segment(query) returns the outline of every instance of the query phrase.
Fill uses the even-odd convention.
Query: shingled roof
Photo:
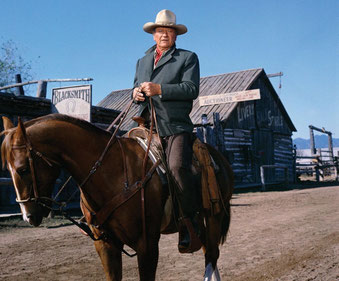
[[[213,76],[203,77],[200,80],[200,91],[199,96],[205,96],[221,94],[241,91],[248,90],[253,83],[263,70],[264,69],[253,69],[236,72],[223,74]],[[193,104],[193,109],[190,116],[194,124],[200,124],[201,120],[201,115],[205,113],[208,117],[208,121],[212,123],[213,112],[219,112],[221,120],[226,120],[229,116],[235,107],[236,107],[237,103],[229,103],[216,105],[212,105],[200,107],[199,104],[199,99],[196,99]]]
[[[206,96],[247,90],[251,88],[251,86],[264,71],[261,67],[257,69],[253,69],[236,72],[204,77],[200,78],[200,91],[199,96]],[[196,99],[193,104],[193,108],[190,116],[194,124],[200,124],[201,120],[201,116],[204,112],[208,117],[208,121],[212,123],[213,112],[219,112],[221,120],[227,120],[234,108],[236,107],[237,103],[228,103],[216,105],[212,105],[200,107],[199,104],[199,99]],[[132,93],[132,89],[126,89],[112,92],[97,105],[99,106],[122,111],[129,101],[130,101]],[[132,105],[131,109],[126,118],[126,120],[131,120],[131,117],[136,116],[138,111],[138,105]],[[276,94],[278,102],[283,109],[283,111],[287,116],[288,121],[294,127],[280,101],[279,97]],[[130,125],[129,121],[122,125],[122,130],[127,130]]]

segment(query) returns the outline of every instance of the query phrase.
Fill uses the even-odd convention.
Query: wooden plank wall
[[[230,129],[224,128],[224,147],[226,156],[230,162],[232,166],[235,176],[235,181],[243,183],[254,183],[253,171],[252,147],[253,143],[252,134],[250,130],[235,129]]]
[[[224,134],[224,146],[225,150],[224,153],[231,164],[235,174],[235,181],[243,184],[260,182],[258,176],[260,165],[260,162],[256,156],[255,143],[254,145],[253,133],[251,130],[231,129],[225,129],[223,130]],[[294,168],[293,149],[293,145],[291,136],[274,133],[273,136],[273,144],[274,148],[272,158],[272,163],[261,163],[262,164],[271,164],[284,166],[288,166],[288,176],[289,182],[292,182],[294,178]],[[275,182],[283,182],[285,179],[284,169],[276,168],[277,169],[267,170],[266,175],[268,181]]]
[[[273,139],[274,137],[274,163],[275,165],[279,165],[288,166],[288,174],[289,182],[292,182],[294,178],[294,168],[293,149],[293,145],[291,136],[279,134],[274,134]],[[277,181],[280,180],[284,180],[284,170],[282,169],[276,169],[275,173],[275,177]]]

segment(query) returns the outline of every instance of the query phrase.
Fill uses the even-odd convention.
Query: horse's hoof
[[[211,263],[209,263],[206,267],[205,271],[204,280],[205,281],[221,281],[220,275],[217,266],[216,266],[214,270]]]

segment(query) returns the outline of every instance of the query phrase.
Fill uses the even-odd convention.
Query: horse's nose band
[[[38,193],[37,183],[35,174],[34,163],[32,153],[37,156],[45,162],[48,166],[52,167],[54,163],[56,166],[61,166],[58,162],[44,155],[40,152],[34,149],[33,148],[30,141],[29,140],[27,135],[25,135],[25,144],[21,145],[12,145],[12,150],[19,150],[23,149],[27,151],[29,166],[22,169],[16,170],[17,174],[21,177],[30,172],[32,179],[32,183],[31,185],[29,197],[25,199],[20,199],[16,198],[16,202],[19,203],[25,203],[29,202],[34,201],[39,204],[41,204],[41,199],[46,200],[54,201],[55,202],[53,199],[45,197],[40,197]]]

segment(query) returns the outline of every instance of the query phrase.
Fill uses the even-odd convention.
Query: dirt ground
[[[267,280],[294,281],[334,281],[339,279],[339,185],[319,188],[297,189],[286,191],[257,192],[236,194],[232,200],[232,220],[227,242],[220,248],[221,252],[218,264],[222,280],[243,281]],[[34,228],[20,222],[16,223],[16,227],[6,225],[2,220],[0,231],[0,280],[9,281],[36,280],[47,280],[84,281],[105,280],[101,264],[90,239],[82,235],[75,226],[68,226],[47,228],[43,226]],[[162,236],[160,244],[160,255],[156,280],[203,280],[204,262],[202,251],[187,255],[180,255],[177,250],[177,234]],[[136,259],[123,256],[123,280],[138,280]]]

